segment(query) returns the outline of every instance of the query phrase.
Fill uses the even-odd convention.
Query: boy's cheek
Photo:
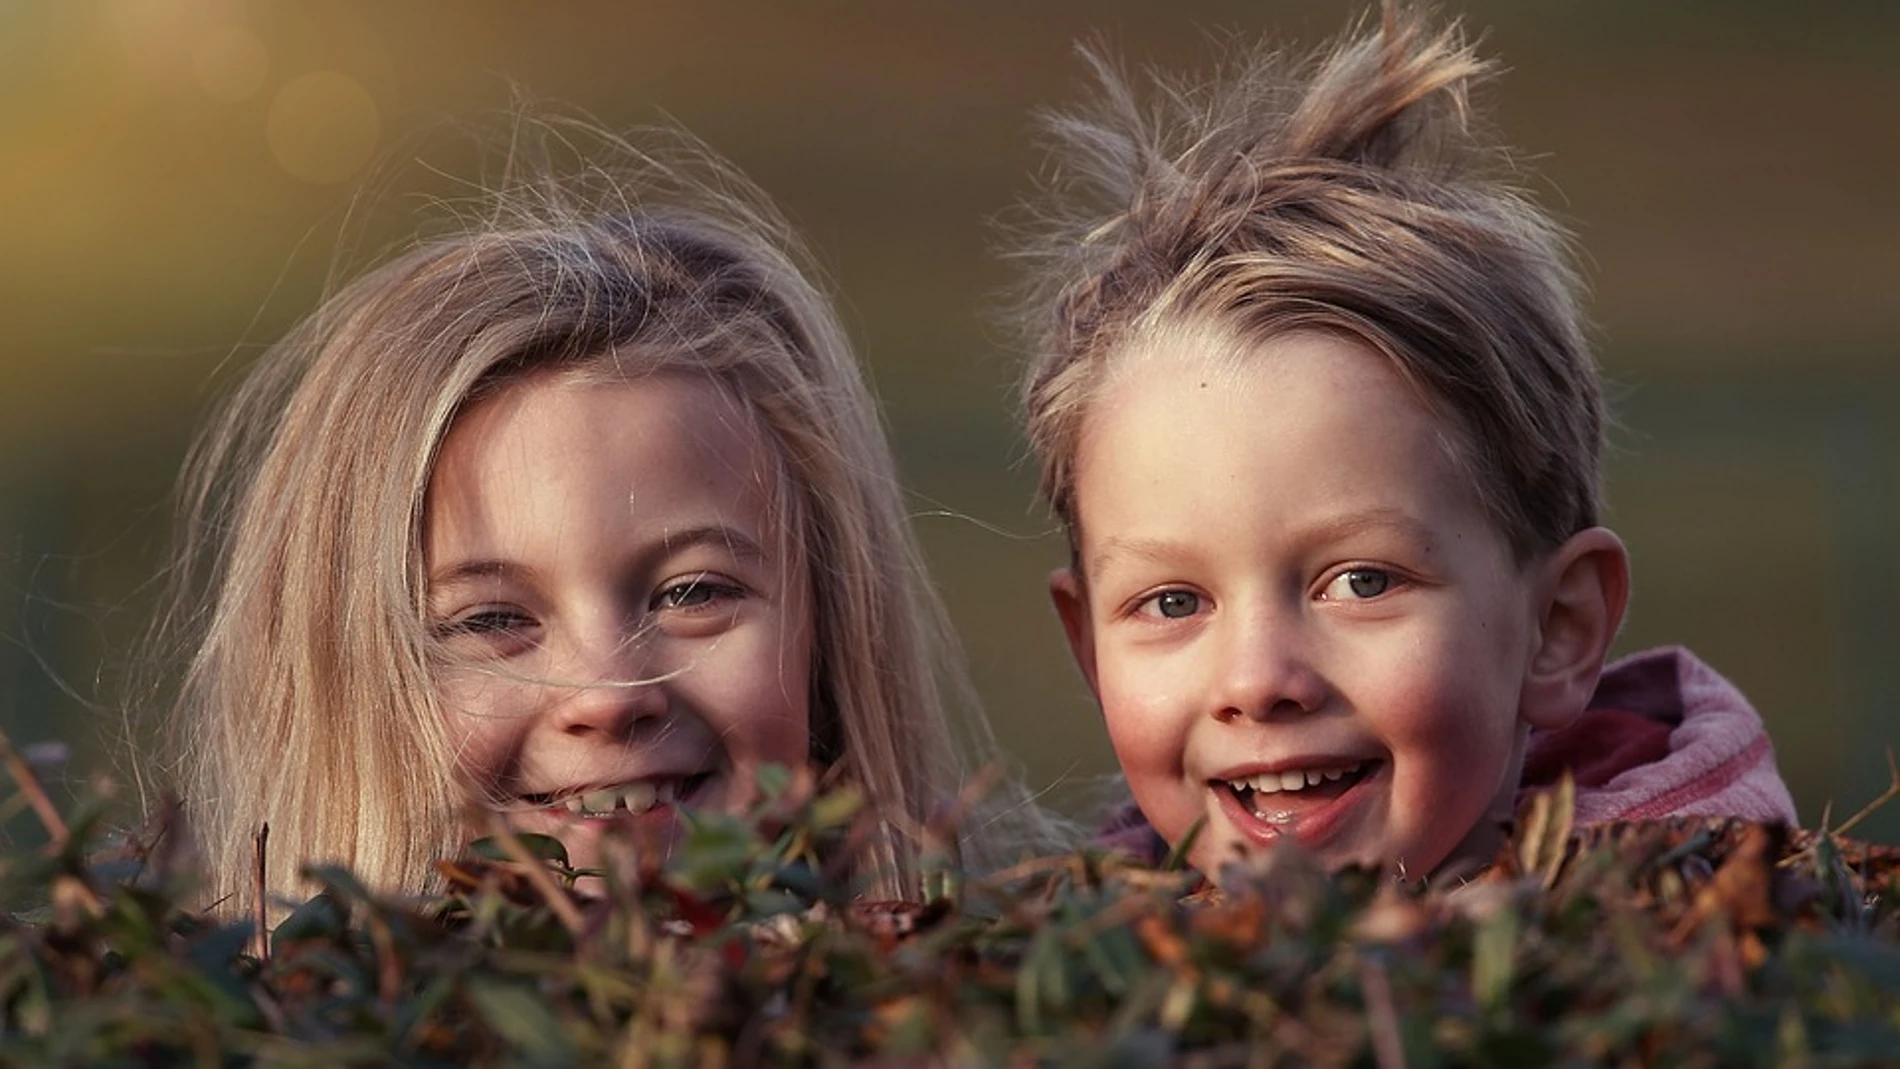
[[[1200,816],[1201,805],[1185,779],[1183,737],[1178,719],[1167,712],[1132,701],[1115,686],[1114,680],[1104,679],[1100,694],[1106,728],[1119,765],[1134,798],[1157,831],[1171,840]]]
[[[1098,633],[1095,690],[1111,740],[1125,771],[1140,768],[1178,770],[1182,764],[1192,720],[1193,697],[1184,666],[1169,658],[1152,656],[1137,648],[1117,648],[1112,636]]]

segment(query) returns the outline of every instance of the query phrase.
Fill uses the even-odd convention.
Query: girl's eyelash
[[[518,610],[499,608],[483,608],[446,619],[436,624],[434,629],[438,637],[446,638],[462,635],[476,635],[518,632],[533,624],[532,618],[527,614]]]
[[[711,573],[702,573],[690,578],[665,585],[654,595],[650,607],[654,610],[691,610],[705,606],[714,600],[727,600],[742,597],[748,592],[743,586]],[[685,601],[688,597],[695,598],[689,603]]]
[[[714,573],[701,573],[690,577],[665,584],[650,598],[649,611],[689,612],[703,609],[712,603],[744,597],[748,590],[741,585]],[[472,609],[434,622],[431,629],[437,638],[445,640],[466,636],[516,635],[533,628],[538,621],[530,614],[520,609],[496,606]]]

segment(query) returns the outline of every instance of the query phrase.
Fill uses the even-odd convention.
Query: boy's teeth
[[[1245,779],[1230,781],[1235,788],[1250,789],[1256,793],[1267,794],[1299,790],[1325,782],[1336,781],[1359,771],[1362,765],[1356,764],[1348,767],[1319,770],[1290,770],[1277,773],[1264,773]]]

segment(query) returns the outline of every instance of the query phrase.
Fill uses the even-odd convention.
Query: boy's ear
[[[1085,587],[1082,579],[1073,568],[1064,567],[1054,570],[1049,577],[1049,589],[1052,601],[1062,624],[1071,652],[1090,689],[1099,699],[1094,646]]]
[[[1538,585],[1540,601],[1536,641],[1519,706],[1522,718],[1534,727],[1551,730],[1568,724],[1587,707],[1623,617],[1629,593],[1628,552],[1619,538],[1605,527],[1592,527],[1577,533],[1557,548],[1541,565]]]

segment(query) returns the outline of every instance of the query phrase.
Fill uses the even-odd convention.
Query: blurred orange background
[[[1041,512],[1010,408],[1016,359],[991,319],[1011,278],[989,221],[1025,196],[1040,165],[1030,110],[1074,100],[1083,74],[1071,43],[1098,34],[1130,60],[1178,69],[1206,63],[1222,30],[1311,43],[1337,32],[1360,5],[1256,2],[826,3],[253,3],[242,0],[0,0],[0,724],[17,744],[60,738],[74,749],[59,790],[98,770],[124,779],[154,727],[123,679],[166,542],[169,480],[218,386],[316,302],[331,267],[361,268],[428,218],[431,197],[462,195],[478,161],[447,129],[471,121],[494,128],[516,94],[591,113],[612,126],[677,120],[727,154],[775,195],[821,252],[886,408],[925,542],[999,737],[1060,805],[1114,763],[1043,597],[1043,578],[1063,552]],[[1459,9],[1511,71],[1485,96],[1543,201],[1576,229],[1588,251],[1594,314],[1619,423],[1610,470],[1611,519],[1635,554],[1636,596],[1621,647],[1684,642],[1739,682],[1766,715],[1805,822],[1858,809],[1887,783],[1884,750],[1900,738],[1900,119],[1900,7],[1885,4],[1607,3],[1471,4]],[[1900,805],[1861,828],[1874,838],[1900,841]]]

